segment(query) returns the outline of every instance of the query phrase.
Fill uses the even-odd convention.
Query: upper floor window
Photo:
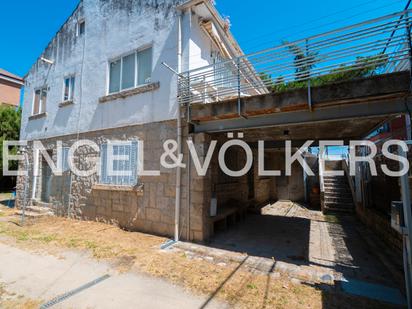
[[[34,101],[33,106],[32,115],[36,115],[40,114],[45,113],[46,109],[47,95],[47,87],[43,87],[43,88],[35,90],[34,97]]]
[[[136,87],[140,85],[146,84],[151,82],[152,66],[152,48],[146,48],[148,49],[141,50],[112,61],[109,65],[109,87],[108,92],[111,93],[119,92],[119,91]]]
[[[64,80],[64,88],[63,97],[63,101],[73,101],[75,85],[75,77],[73,76],[69,76],[71,77],[66,77]]]
[[[77,27],[77,35],[80,36],[84,34],[85,32],[85,22],[86,21],[82,20],[78,22]]]

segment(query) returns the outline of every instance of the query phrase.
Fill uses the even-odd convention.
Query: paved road
[[[162,280],[132,273],[118,274],[106,263],[98,262],[79,253],[70,252],[64,254],[64,259],[48,255],[31,253],[8,245],[0,244],[0,283],[5,284],[7,290],[32,299],[48,301],[60,295],[77,289],[102,277],[102,281],[70,297],[51,308],[180,308],[201,308],[207,299],[190,294],[181,288],[168,283]],[[228,306],[215,302],[208,305],[207,308],[225,308]],[[110,278],[103,278],[108,274]]]

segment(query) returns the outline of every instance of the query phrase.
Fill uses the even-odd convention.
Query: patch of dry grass
[[[44,218],[23,227],[7,222],[0,222],[0,235],[7,236],[15,240],[17,245],[27,248],[52,250],[57,247],[89,250],[96,259],[111,259],[124,271],[136,271],[162,278],[185,287],[195,293],[210,295],[211,298],[218,298],[229,302],[237,307],[244,308],[340,308],[394,308],[367,300],[348,296],[330,291],[326,291],[318,287],[301,284],[294,285],[286,278],[277,278],[259,273],[252,273],[240,265],[235,263],[220,266],[203,260],[191,259],[184,254],[176,252],[159,250],[160,245],[165,242],[165,238],[138,233],[126,232],[116,227],[94,222],[75,221],[62,218]]]
[[[7,206],[0,203],[0,217],[5,217],[14,215],[15,211],[15,209],[8,208]]]
[[[32,300],[26,298],[20,295],[17,295],[13,293],[8,292],[4,287],[5,286],[0,285],[0,308],[5,309],[38,309],[41,303],[40,301]]]

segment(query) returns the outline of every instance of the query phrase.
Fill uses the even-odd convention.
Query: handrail
[[[410,69],[404,64],[411,60],[410,31],[412,20],[409,15],[412,10],[402,11],[312,36],[246,55],[212,64],[181,73],[178,77],[178,102],[184,104],[201,103],[211,103],[229,99],[238,98],[239,114],[241,107],[241,98],[268,93],[291,88],[302,87],[308,87],[308,104],[311,105],[310,98],[310,87],[347,78],[366,77],[372,75]]]
[[[342,161],[343,165],[344,172],[348,180],[354,205],[356,207],[357,202],[356,195],[355,185],[353,177],[350,174],[349,163],[349,159],[346,155],[346,157],[344,157]]]

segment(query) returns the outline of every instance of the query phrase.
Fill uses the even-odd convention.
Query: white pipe
[[[176,242],[179,241],[179,234],[180,226],[179,228],[180,219],[181,185],[181,168],[178,166],[176,169],[176,186],[175,209],[175,226],[174,239]],[[178,16],[178,33],[177,44],[178,72],[181,73],[182,71],[182,21],[183,15],[180,13]],[[179,102],[176,102],[177,106],[177,134],[178,154],[182,154],[182,129],[180,105]]]
[[[40,150],[36,149],[33,154],[33,182],[32,197],[31,195],[32,200],[36,199],[37,180],[38,176],[39,162],[39,151]]]

